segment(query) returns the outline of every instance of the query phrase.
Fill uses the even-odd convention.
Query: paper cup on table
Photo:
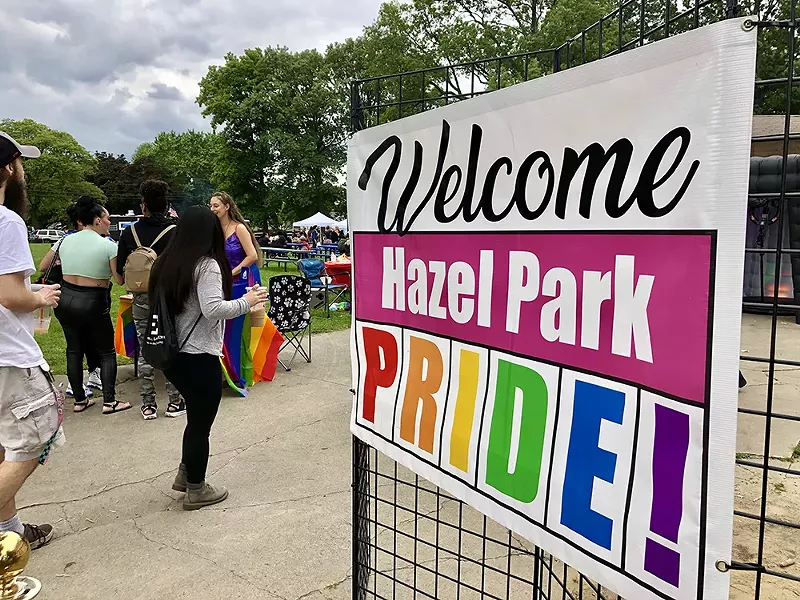
[[[52,315],[52,307],[45,307],[39,309],[34,312],[34,334],[45,334],[48,332]]]
[[[265,308],[263,304],[261,304],[251,308],[250,313],[251,327],[257,328],[264,327],[265,321]]]

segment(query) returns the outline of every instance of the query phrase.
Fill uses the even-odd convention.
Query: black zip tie
[[[729,563],[723,560],[718,560],[715,564],[718,571],[724,573],[731,571],[742,571],[765,572],[766,570],[764,566],[756,563],[752,563],[733,561]]]
[[[755,28],[772,28],[795,29],[800,27],[800,22],[797,20],[772,20],[758,21],[750,19],[746,19],[742,24],[742,29],[746,31],[750,31]]]

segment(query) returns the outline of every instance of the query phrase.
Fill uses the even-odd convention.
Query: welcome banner
[[[351,427],[356,436],[630,600],[728,598],[728,575],[717,571],[714,561],[730,559],[732,523],[740,315],[756,38],[737,18],[574,69],[357,133],[348,146],[348,200],[354,263],[353,379],[356,392]]]

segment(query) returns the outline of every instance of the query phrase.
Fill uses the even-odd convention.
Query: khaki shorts
[[[65,442],[61,422],[63,415],[63,401],[50,376],[40,367],[27,368],[7,367],[0,367],[0,445],[5,453],[5,460],[19,462],[38,459],[43,465],[52,446],[60,446]]]

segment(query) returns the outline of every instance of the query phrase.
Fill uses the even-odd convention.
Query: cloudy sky
[[[331,42],[354,36],[376,17],[381,0],[0,0],[0,118],[22,119],[28,117],[73,134],[87,148],[131,155],[139,143],[151,140],[160,130],[208,129],[194,100],[198,92],[197,84],[210,64],[221,64],[226,51],[241,53],[245,48],[284,45],[293,50],[315,47],[322,50]]]

